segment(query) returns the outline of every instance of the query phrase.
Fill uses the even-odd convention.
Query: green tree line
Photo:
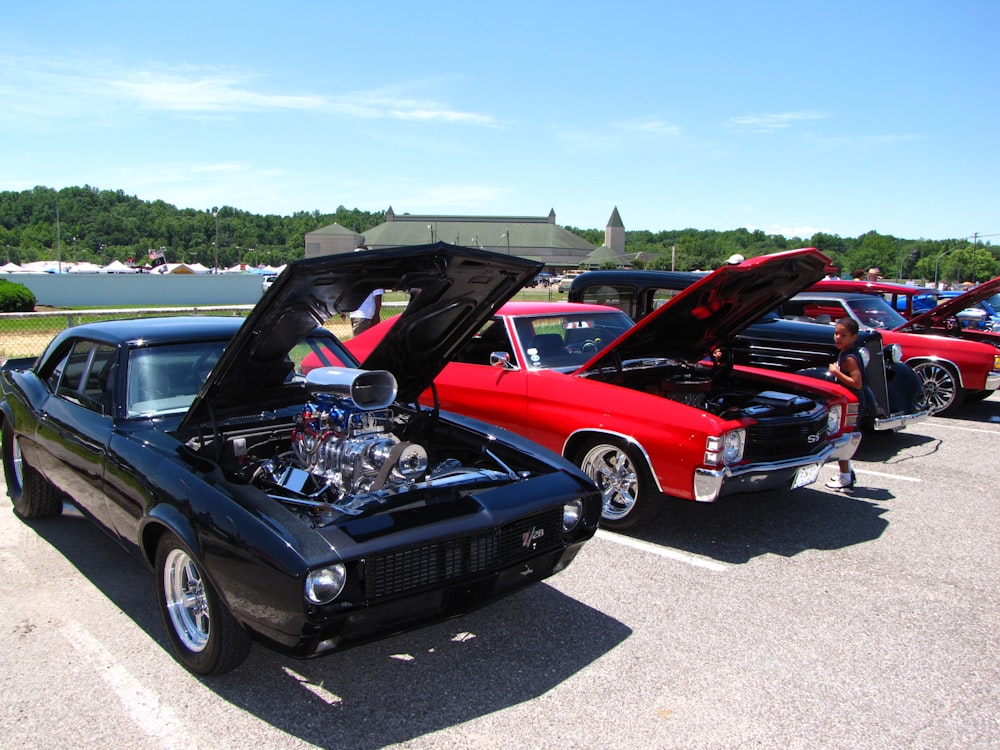
[[[993,246],[979,237],[943,240],[905,239],[870,231],[856,238],[847,238],[819,232],[809,237],[786,237],[743,228],[725,231],[689,229],[656,231],[626,231],[626,254],[638,256],[635,266],[654,269],[697,270],[713,269],[725,263],[730,256],[738,254],[748,258],[800,247],[815,247],[830,257],[838,275],[848,278],[877,267],[884,279],[955,283],[970,281],[981,282],[1000,275],[1000,262]],[[600,245],[604,243],[604,231],[569,228],[593,244]]]
[[[4,261],[19,264],[41,260],[84,261],[105,265],[115,260],[145,264],[149,250],[163,248],[168,262],[200,263],[208,267],[218,266],[224,268],[240,263],[277,266],[304,256],[304,234],[335,222],[360,233],[384,222],[384,212],[369,212],[340,207],[333,213],[297,212],[289,216],[255,214],[227,206],[183,210],[163,201],[144,201],[120,191],[102,190],[86,186],[56,190],[44,187],[18,192],[0,192],[0,256]]]
[[[385,221],[385,213],[338,207],[334,213],[301,211],[288,216],[254,214],[230,206],[180,209],[163,201],[144,201],[123,192],[85,186],[54,189],[40,186],[30,190],[0,192],[0,262],[21,264],[38,260],[89,261],[103,266],[114,260],[144,264],[150,249],[163,248],[169,262],[198,263],[225,268],[239,263],[276,266],[304,256],[304,234],[334,223],[361,234]],[[906,239],[871,231],[853,239],[820,232],[807,238],[767,234],[760,230],[737,229],[724,231],[688,229],[658,231],[638,230],[626,231],[626,253],[639,258],[635,264],[640,267],[688,270],[716,268],[734,253],[750,257],[798,247],[814,246],[829,256],[843,277],[877,266],[884,278],[948,282],[983,281],[1000,275],[1000,263],[991,244],[975,237],[943,240]],[[567,228],[597,247],[604,243],[604,229]]]

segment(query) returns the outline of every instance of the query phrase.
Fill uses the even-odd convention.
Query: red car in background
[[[459,350],[420,401],[508,428],[572,460],[598,483],[604,495],[602,525],[622,529],[651,517],[662,505],[662,495],[709,502],[734,493],[793,488],[813,483],[825,461],[851,458],[859,442],[856,398],[840,386],[810,377],[732,364],[726,347],[732,334],[822,276],[827,258],[813,248],[751,259],[740,265],[723,267],[689,287],[637,324],[615,307],[574,303],[507,303]],[[373,327],[346,343],[365,368],[377,368],[386,356],[422,358],[419,348],[406,349],[428,322],[409,308],[400,316]]]
[[[885,300],[906,319],[911,319],[936,305],[938,301],[937,291],[932,288],[891,282],[836,279],[823,279],[810,287],[808,291],[866,293],[880,296]]]
[[[967,341],[930,328],[920,328],[919,318],[908,321],[881,296],[873,292],[817,291],[813,287],[808,291],[798,294],[780,306],[782,315],[790,318],[831,324],[844,317],[854,318],[862,328],[879,330],[886,344],[900,344],[904,360],[922,380],[927,404],[935,415],[950,414],[965,401],[989,397],[1000,385],[1000,350],[976,341]],[[824,282],[826,289],[832,282]]]
[[[903,315],[909,321],[893,330],[912,333],[929,333],[983,342],[1000,348],[1000,332],[993,321],[994,308],[984,303],[1000,294],[1000,276],[959,294],[946,292],[942,293],[930,288],[883,282],[824,280],[812,286],[809,291],[841,291],[860,292],[880,296]]]

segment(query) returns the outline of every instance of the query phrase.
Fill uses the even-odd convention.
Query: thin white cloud
[[[234,76],[213,76],[200,74],[194,71],[188,76],[146,70],[130,74],[124,78],[93,82],[96,88],[106,88],[108,93],[151,110],[206,113],[221,112],[243,112],[255,110],[314,110],[323,107],[324,98],[313,95],[277,95],[254,91],[244,86],[242,81]]]
[[[57,115],[52,103],[59,102],[58,118],[103,116],[107,118],[136,109],[190,116],[215,116],[241,113],[295,111],[367,119],[386,119],[488,126],[496,126],[494,118],[487,114],[463,111],[430,98],[414,98],[385,89],[337,94],[319,93],[273,93],[256,86],[251,75],[237,70],[208,70],[191,67],[167,71],[149,67],[131,70],[122,75],[120,68],[102,60],[41,60],[0,55],[0,94],[8,120],[18,116],[44,120]]]
[[[729,129],[759,133],[767,133],[787,129],[798,123],[825,119],[826,115],[814,112],[806,111],[802,112],[792,112],[736,116],[732,117],[725,123]]]

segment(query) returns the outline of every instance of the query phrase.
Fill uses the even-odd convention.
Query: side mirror
[[[502,351],[497,351],[490,354],[490,365],[493,367],[498,367],[502,369],[511,370],[516,369],[515,365],[512,363],[510,353]]]

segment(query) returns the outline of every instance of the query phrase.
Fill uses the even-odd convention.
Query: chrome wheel
[[[648,464],[639,450],[622,440],[610,436],[600,440],[595,440],[584,446],[577,454],[577,463],[588,476],[595,481],[602,494],[602,511],[601,526],[613,529],[623,529],[652,518],[661,507]]]
[[[238,667],[245,659],[250,649],[251,639],[249,632],[236,620],[187,546],[173,532],[165,532],[157,544],[155,561],[158,608],[171,645],[182,664],[196,674],[204,676],[222,674]]]
[[[5,424],[4,437],[5,444],[9,439],[9,449],[10,453],[5,464],[5,478],[9,488],[15,493],[19,493],[23,490],[24,484],[24,468],[19,441],[15,434]]]
[[[211,633],[211,621],[208,600],[200,571],[195,563],[186,552],[180,549],[173,549],[167,555],[164,561],[162,576],[163,591],[167,611],[175,633],[184,647],[193,652],[200,652],[207,646]]]
[[[623,449],[612,445],[598,444],[591,448],[584,456],[581,467],[598,485],[603,497],[602,518],[611,521],[617,521],[627,516],[634,508],[638,498],[639,482],[635,467]]]
[[[914,371],[920,379],[923,389],[922,406],[931,410],[932,414],[942,414],[957,407],[962,402],[962,392],[955,374],[948,366],[934,362],[922,362],[912,366]]]

